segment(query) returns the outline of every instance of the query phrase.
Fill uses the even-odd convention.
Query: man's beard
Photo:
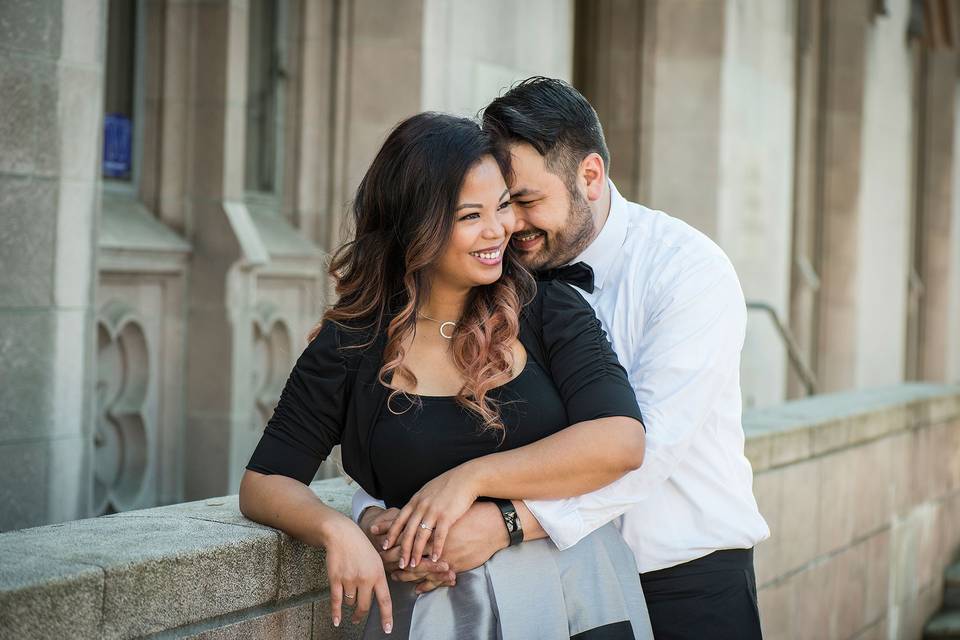
[[[567,219],[567,224],[553,236],[547,235],[540,251],[526,260],[526,266],[532,270],[537,271],[544,270],[566,265],[584,251],[593,239],[594,225],[592,212],[586,198],[576,189],[568,189],[570,196],[570,208]]]

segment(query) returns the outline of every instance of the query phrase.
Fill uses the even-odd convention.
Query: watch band
[[[516,510],[511,500],[499,498],[493,498],[492,500],[500,510],[506,526],[509,538],[509,546],[513,546],[523,541],[524,537],[521,522]]]

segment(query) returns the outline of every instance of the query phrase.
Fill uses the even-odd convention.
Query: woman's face
[[[469,288],[493,283],[501,277],[504,252],[515,226],[515,219],[509,198],[509,191],[499,167],[492,157],[486,156],[466,174],[458,201],[458,205],[452,214],[454,218],[453,232],[448,243],[435,268],[434,277],[455,288]]]

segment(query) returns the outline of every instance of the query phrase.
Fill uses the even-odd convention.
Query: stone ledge
[[[0,638],[77,637],[129,638],[158,632],[313,592],[321,596],[326,588],[323,551],[303,544],[275,530],[247,520],[240,514],[236,496],[193,502],[0,534]],[[347,514],[354,488],[337,479],[314,483],[311,488],[327,503]]]
[[[960,417],[960,386],[952,385],[912,383],[898,386],[821,395],[790,402],[775,407],[744,411],[743,422],[746,437],[745,450],[755,472],[788,465],[895,433],[937,424]]]
[[[221,638],[244,637],[266,633],[276,637],[346,638],[357,632],[357,628],[334,630],[327,617],[324,553],[274,530],[247,520],[240,514],[236,495],[0,534],[0,638],[94,637],[125,638],[144,636]],[[821,396],[745,414],[746,447],[756,471],[787,465],[890,435],[960,419],[960,386],[910,384],[894,388]],[[324,502],[347,514],[354,488],[337,478],[314,483],[311,487]]]

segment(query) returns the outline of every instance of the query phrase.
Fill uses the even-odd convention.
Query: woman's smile
[[[502,261],[503,257],[503,250],[507,242],[505,242],[498,245],[468,253],[484,265],[493,266],[499,265]]]

